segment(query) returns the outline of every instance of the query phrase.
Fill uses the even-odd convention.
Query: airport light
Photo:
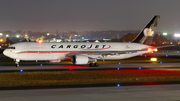
[[[3,42],[3,39],[0,39],[0,42]]]
[[[6,33],[6,37],[9,37],[8,33],[7,35]]]
[[[153,61],[157,61],[157,58],[152,58],[149,60]]]
[[[49,36],[51,34],[47,33],[46,35]]]
[[[21,37],[19,36],[21,35],[16,35],[17,38]]]
[[[97,39],[95,42],[99,42]]]
[[[0,33],[0,36],[3,36],[3,33]]]
[[[21,72],[23,72],[22,68],[20,71]]]
[[[121,86],[119,85],[121,84],[117,84],[117,87]]]
[[[180,37],[180,34],[179,33],[175,33],[174,36],[175,37]]]
[[[163,33],[164,36],[168,35],[166,34],[168,33]]]
[[[76,33],[74,36],[75,36],[75,42],[76,40],[76,35],[77,37]]]

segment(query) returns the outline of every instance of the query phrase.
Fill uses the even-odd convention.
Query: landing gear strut
[[[16,59],[15,62],[15,66],[18,67],[19,67],[19,64],[20,60]]]
[[[89,66],[94,67],[98,67],[100,65],[97,63],[90,63]]]

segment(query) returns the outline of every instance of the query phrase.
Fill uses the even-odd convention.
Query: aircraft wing
[[[167,45],[163,46],[159,46],[155,48],[161,48],[168,47],[177,46],[175,45]]]

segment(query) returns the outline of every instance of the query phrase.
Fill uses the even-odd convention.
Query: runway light
[[[39,65],[42,66],[42,64]]]
[[[121,64],[119,61],[119,66]]]
[[[165,56],[168,57],[168,55]]]
[[[20,71],[21,72],[23,72],[22,68]]]
[[[117,87],[120,87],[120,84],[117,84]]]
[[[141,67],[138,68],[141,69]]]
[[[118,71],[120,68],[117,68]]]
[[[152,58],[149,60],[153,61],[157,61],[157,58]]]

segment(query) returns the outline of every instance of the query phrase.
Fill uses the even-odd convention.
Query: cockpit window
[[[15,49],[15,47],[8,47],[8,49]]]

